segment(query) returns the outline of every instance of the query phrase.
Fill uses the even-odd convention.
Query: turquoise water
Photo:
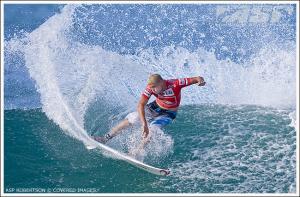
[[[247,106],[231,107],[219,105],[202,105],[198,106],[186,106],[182,107],[175,122],[164,131],[173,137],[174,143],[173,151],[168,156],[151,163],[156,166],[171,168],[172,175],[167,177],[153,175],[130,165],[125,162],[105,157],[98,150],[87,150],[83,144],[73,138],[68,136],[39,109],[29,110],[5,110],[5,175],[5,188],[43,188],[55,192],[60,188],[69,188],[70,192],[78,192],[78,188],[92,188],[92,191],[113,193],[134,192],[148,193],[157,192],[163,193],[182,192],[186,193],[239,192],[290,192],[295,186],[296,133],[294,128],[290,126],[289,110],[279,111],[274,109],[254,106]],[[130,131],[123,134],[130,137]]]
[[[11,193],[17,192],[74,193],[80,192],[103,193],[296,193],[296,188],[296,53],[296,4],[253,4],[249,5],[227,4],[148,4],[90,5],[4,4],[4,11],[4,182],[4,192]],[[87,146],[91,144],[90,134],[102,135],[124,118],[128,113],[134,111],[141,94],[151,73],[160,73],[165,79],[197,76],[202,75],[207,83],[204,87],[190,86],[182,90],[182,103],[175,122],[163,129],[151,130],[152,139],[136,159],[157,167],[168,168],[173,172],[170,176],[163,177],[150,174],[99,150],[87,150]],[[110,141],[107,145],[122,152],[134,150],[142,139],[139,126],[133,126],[124,130],[122,134]]]

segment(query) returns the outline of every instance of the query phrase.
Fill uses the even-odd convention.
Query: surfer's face
[[[160,94],[163,90],[163,85],[164,81],[162,79],[161,81],[155,84],[152,84],[150,87],[153,92],[157,94]]]

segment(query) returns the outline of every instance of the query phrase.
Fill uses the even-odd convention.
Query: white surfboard
[[[170,170],[168,169],[163,169],[151,166],[135,159],[130,157],[127,155],[123,153],[118,152],[118,151],[111,148],[94,140],[93,145],[88,145],[87,148],[89,149],[93,149],[98,148],[106,151],[112,154],[117,157],[117,158],[125,161],[135,166],[148,172],[156,175],[160,175],[165,176],[170,175]]]

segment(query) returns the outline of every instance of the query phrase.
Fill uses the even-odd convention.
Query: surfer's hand
[[[207,83],[205,82],[203,77],[199,77],[199,82],[196,84],[199,86],[203,86]]]
[[[197,86],[203,86],[207,83],[204,81]]]
[[[147,137],[149,133],[149,129],[147,125],[143,125],[142,130],[143,128],[143,137],[146,138],[147,138]]]

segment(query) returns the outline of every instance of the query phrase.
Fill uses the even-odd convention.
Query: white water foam
[[[298,124],[296,115],[296,111],[292,111],[294,112],[289,113],[289,117],[291,121],[289,125],[290,126],[295,128],[295,129],[299,128],[297,126]]]
[[[223,111],[217,112],[213,111],[214,115],[225,117],[218,124],[218,119],[205,119],[213,126],[217,127],[217,131],[212,133],[208,132],[204,135],[191,136],[190,141],[186,141],[180,145],[182,149],[190,146],[186,161],[173,161],[172,165],[173,179],[169,180],[161,179],[157,184],[162,184],[171,185],[171,189],[179,192],[183,187],[185,192],[204,192],[203,190],[221,191],[224,192],[255,193],[260,192],[267,193],[271,192],[282,193],[288,192],[295,193],[296,153],[296,141],[295,130],[284,124],[276,122],[275,125],[269,124],[276,118],[288,120],[288,113],[284,112],[259,110],[251,111],[242,109],[242,114],[237,114],[230,108],[229,112]],[[213,142],[216,144],[199,148],[206,142]],[[197,142],[200,144],[193,148],[190,147]],[[218,136],[217,132],[221,132]]]
[[[154,72],[162,73],[166,78],[173,78],[198,75],[203,75],[207,83],[205,87],[201,88],[197,87],[190,87],[185,89],[183,99],[182,97],[183,104],[197,104],[208,103],[231,104],[239,105],[240,104],[250,104],[283,108],[288,107],[295,107],[296,101],[295,85],[296,77],[295,71],[296,59],[295,51],[291,48],[287,50],[271,45],[261,49],[259,53],[253,56],[250,61],[243,64],[238,64],[228,60],[217,60],[213,52],[208,52],[201,48],[194,52],[189,52],[187,49],[170,47],[165,48],[159,56],[155,56],[151,50],[145,51],[140,55],[133,58],[142,65],[154,65],[147,68]],[[188,59],[188,64],[185,63]]]
[[[149,133],[149,140],[143,149],[140,149],[142,138],[142,134],[141,125],[136,125],[129,128],[130,129],[125,129],[122,134],[117,136],[112,140],[108,142],[108,145],[116,148],[120,147],[120,143],[122,146],[122,150],[126,152],[133,153],[137,154],[133,156],[137,159],[143,161],[147,158],[147,162],[151,162],[152,163],[157,162],[161,159],[167,156],[173,152],[173,148],[174,142],[171,136],[167,134],[161,129],[155,126],[151,125],[149,127],[150,132]]]

